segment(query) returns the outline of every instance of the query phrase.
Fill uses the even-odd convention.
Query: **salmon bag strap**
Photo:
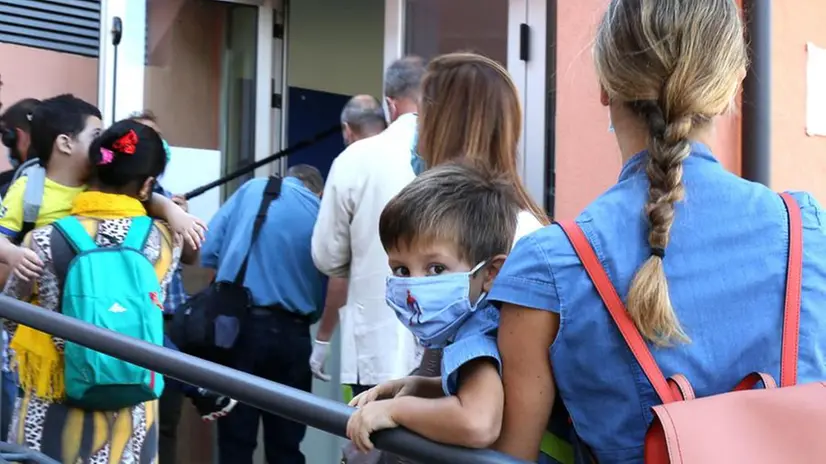
[[[581,262],[627,345],[635,357],[663,404],[669,403],[681,399],[674,396],[665,377],[656,363],[646,343],[628,314],[622,301],[595,253],[589,241],[580,227],[573,221],[561,221],[556,222],[566,234]]]
[[[789,244],[783,325],[780,387],[794,386],[797,381],[797,372],[799,341],[802,275],[802,217],[799,206],[793,196],[787,193],[780,194],[788,213],[789,223]]]

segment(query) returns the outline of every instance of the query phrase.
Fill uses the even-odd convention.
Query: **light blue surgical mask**
[[[411,148],[411,165],[415,175],[417,176],[426,170],[426,165],[423,159],[419,155],[417,151],[418,137],[418,126],[417,126],[414,133],[413,142]]]
[[[165,139],[162,139],[163,148],[164,148],[166,155],[166,162],[169,163],[171,159],[171,151],[170,147]]]
[[[484,261],[473,268],[470,272],[454,273],[445,273],[433,276],[419,277],[400,277],[392,276],[387,278],[386,293],[386,302],[395,312],[400,321],[415,335],[425,348],[442,348],[452,341],[458,329],[476,310],[486,297],[485,292],[474,302],[470,302],[470,280],[485,266]]]

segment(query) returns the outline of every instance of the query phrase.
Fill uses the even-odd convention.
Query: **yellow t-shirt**
[[[35,227],[42,227],[50,224],[69,215],[75,198],[78,194],[86,190],[87,186],[69,187],[45,178],[44,192]],[[0,207],[0,233],[11,239],[15,239],[23,227],[23,198],[28,177],[24,176],[19,178],[11,185],[2,201],[2,207]]]

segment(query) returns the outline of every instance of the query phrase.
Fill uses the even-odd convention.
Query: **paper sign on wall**
[[[807,43],[807,86],[806,109],[806,131],[809,136],[826,136],[826,49],[818,47],[812,43]]]

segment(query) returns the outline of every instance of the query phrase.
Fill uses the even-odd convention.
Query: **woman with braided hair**
[[[778,378],[789,238],[789,218],[782,199],[774,191],[725,171],[707,146],[714,136],[715,117],[730,111],[748,64],[741,14],[733,0],[611,0],[596,34],[594,53],[602,103],[609,108],[623,163],[618,183],[589,205],[576,220],[626,307],[631,320],[650,347],[656,362],[665,375],[684,374],[700,397],[728,392],[749,372],[766,372]],[[624,341],[562,228],[552,225],[520,240],[497,277],[489,298],[502,308],[498,342],[502,359],[505,402],[502,431],[496,448],[519,457],[534,460],[556,396],[562,396],[583,447],[600,463],[627,463],[643,461],[644,434],[652,420],[650,407],[661,402]],[[826,237],[821,206],[807,193],[794,193],[802,215],[804,245],[798,378],[801,383],[826,380],[826,312],[821,309],[826,283]]]

